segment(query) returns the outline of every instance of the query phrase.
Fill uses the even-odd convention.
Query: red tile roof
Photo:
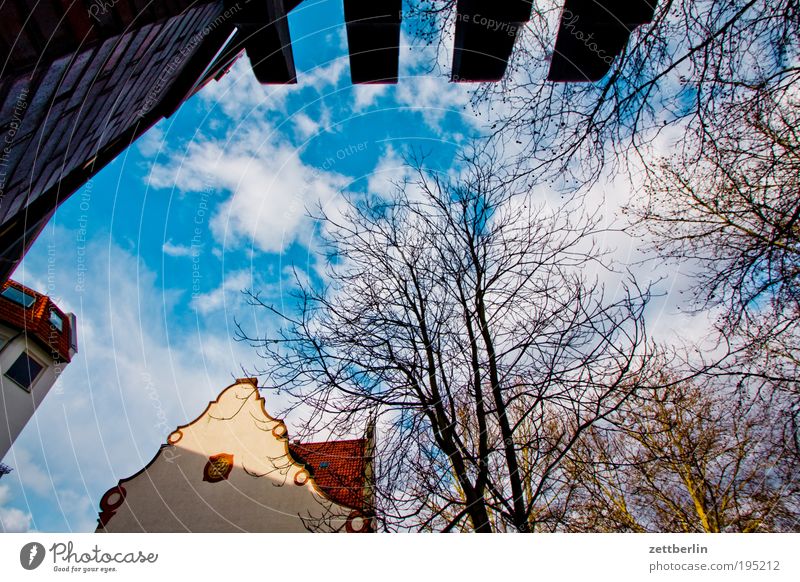
[[[27,308],[0,295],[0,322],[25,332],[29,337],[36,340],[57,359],[68,363],[71,359],[69,352],[71,331],[70,326],[70,321],[66,314],[57,307],[48,296],[37,292],[14,281],[8,280],[0,286],[0,292],[11,286],[34,297],[35,301],[31,306]],[[63,323],[63,330],[59,331],[50,322],[50,310],[57,312]]]
[[[366,478],[365,472],[367,460],[365,456],[367,444],[367,439],[359,439],[313,443],[294,443],[289,445],[290,452],[294,460],[306,464],[320,489],[334,502],[355,509],[366,510],[365,492]]]

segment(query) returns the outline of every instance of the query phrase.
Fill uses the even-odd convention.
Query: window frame
[[[8,285],[6,288],[0,291],[0,295],[5,299],[23,307],[23,308],[28,309],[34,305],[36,301],[36,297],[27,292],[17,288],[12,285]],[[17,293],[21,296],[29,299],[29,302],[22,302],[16,297],[11,297],[5,294],[10,290]]]
[[[29,393],[31,393],[35,385],[40,378],[42,374],[47,367],[47,365],[43,363],[36,357],[27,350],[23,350],[14,361],[8,369],[3,372],[3,376],[7,378],[22,389]],[[39,371],[31,378],[27,387],[11,376],[7,373],[16,365],[23,356],[27,356],[31,361],[40,366]]]

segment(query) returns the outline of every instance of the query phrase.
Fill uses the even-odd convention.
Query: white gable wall
[[[101,500],[101,520],[107,523],[97,531],[120,532],[236,532],[240,531],[261,532],[343,531],[351,509],[333,503],[320,492],[302,465],[296,463],[289,457],[286,425],[267,414],[255,384],[242,380],[223,391],[197,420],[174,431],[148,466],[132,477],[119,483],[125,498],[114,487]],[[227,478],[217,482],[203,481],[204,471],[210,457],[223,453],[233,455],[233,466]]]

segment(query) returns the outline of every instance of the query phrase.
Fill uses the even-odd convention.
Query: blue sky
[[[318,203],[334,212],[344,192],[387,191],[391,180],[403,177],[402,154],[414,147],[432,154],[429,163],[446,170],[461,145],[480,133],[489,117],[477,114],[469,104],[471,85],[448,83],[448,70],[430,70],[432,51],[403,46],[400,57],[401,77],[397,86],[353,86],[350,82],[341,1],[322,0],[302,3],[289,17],[299,84],[292,86],[259,86],[245,56],[225,78],[204,88],[171,118],[164,120],[62,205],[13,278],[52,296],[62,308],[77,313],[80,350],[3,462],[16,469],[0,481],[0,522],[6,531],[93,531],[101,493],[147,464],[172,428],[195,418],[224,387],[259,362],[254,350],[233,340],[234,317],[258,333],[276,324],[265,313],[248,308],[240,292],[243,288],[258,289],[278,304],[286,295],[292,267],[312,278],[316,272],[314,228],[304,211]],[[611,208],[628,193],[627,188],[609,181],[598,186],[595,199]],[[656,318],[681,326],[669,301],[658,303]],[[279,411],[283,403],[278,395],[269,395],[268,410]]]

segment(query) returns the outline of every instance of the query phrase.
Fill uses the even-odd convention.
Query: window
[[[29,308],[35,301],[35,297],[12,286],[9,286],[1,292],[0,295],[27,308]]]
[[[59,331],[63,331],[63,318],[54,310],[50,310],[50,316],[49,320],[52,325]]]
[[[4,374],[9,378],[26,390],[30,391],[32,385],[44,367],[30,356],[27,352],[23,352]]]

